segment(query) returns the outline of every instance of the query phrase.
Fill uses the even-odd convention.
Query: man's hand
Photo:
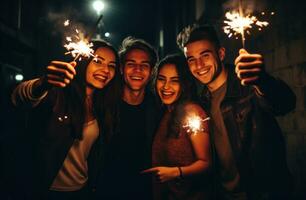
[[[264,65],[264,63],[262,55],[258,54],[249,54],[245,49],[241,49],[240,48],[239,55],[235,60],[235,71],[237,75],[237,76],[240,80],[242,85],[252,85],[256,87],[256,90],[259,84],[260,80],[265,72]]]
[[[162,183],[165,182],[172,180],[178,177],[180,173],[178,167],[156,167],[152,168],[145,170],[140,173],[144,174],[149,173],[153,173],[158,181]]]

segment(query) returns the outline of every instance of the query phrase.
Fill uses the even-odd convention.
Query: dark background
[[[62,24],[68,17],[73,24],[78,24],[86,30],[90,30],[93,26],[98,17],[91,5],[93,0],[2,0],[0,7],[0,131],[0,171],[5,173],[9,171],[11,167],[8,163],[13,159],[14,141],[18,139],[12,136],[19,120],[12,113],[9,103],[10,91],[18,83],[15,79],[15,74],[22,74],[25,80],[38,76],[50,61],[56,59],[71,60],[70,56],[64,56],[63,37],[65,31]],[[251,1],[242,0],[245,11],[250,11],[261,19],[269,21],[270,25],[261,31],[252,30],[250,35],[246,36],[246,49],[251,52],[258,52],[264,54],[267,71],[287,82],[297,95],[297,106],[295,110],[286,116],[278,118],[287,142],[287,153],[288,163],[295,179],[295,196],[299,199],[305,198],[306,178],[306,19],[305,15],[306,5],[305,1],[291,0],[255,0]],[[178,51],[175,42],[177,33],[186,25],[194,23],[212,23],[218,31],[222,42],[226,48],[227,62],[233,62],[241,45],[241,39],[227,38],[222,29],[225,12],[237,8],[237,1],[211,0],[158,0],[154,1],[136,0],[104,0],[106,7],[102,12],[104,16],[99,32],[103,38],[105,32],[110,32],[110,37],[106,38],[118,48],[123,38],[129,35],[145,39],[157,49],[160,56]],[[0,176],[0,189],[8,184],[3,182]],[[263,10],[266,15],[260,15]],[[272,16],[270,12],[276,12]]]

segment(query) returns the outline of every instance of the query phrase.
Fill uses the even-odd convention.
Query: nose
[[[133,70],[139,72],[143,70],[143,66],[142,68],[141,64],[135,64],[133,69],[135,69]]]
[[[201,57],[197,59],[196,62],[196,67],[199,69],[205,66],[205,64],[203,60],[201,58]]]
[[[110,71],[109,66],[106,64],[104,64],[102,68],[103,72],[104,72],[108,74]]]
[[[163,87],[163,89],[168,89],[169,87],[169,82],[167,81],[165,81]]]

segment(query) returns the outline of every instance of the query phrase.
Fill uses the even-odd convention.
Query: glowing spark
[[[271,15],[274,15],[276,13],[272,12],[271,11]]]
[[[87,57],[93,56],[94,51],[91,47],[94,45],[91,43],[89,43],[85,40],[81,40],[77,42],[69,42],[69,43],[64,45],[64,46],[71,54],[74,57],[80,56]]]
[[[253,25],[255,25],[259,27],[260,29],[266,26],[268,26],[269,23],[265,21],[260,21],[254,16],[252,16],[248,15],[244,17],[240,14],[237,12],[227,12],[225,15],[226,19],[228,19],[223,22],[226,24],[223,28],[225,34],[226,33],[230,39],[233,35],[234,35],[240,34],[244,43],[245,38],[244,37],[244,32],[253,27]],[[251,32],[246,32],[249,33]]]
[[[84,34],[77,29],[75,29],[75,34],[71,36],[67,36],[66,39],[67,43],[63,45],[67,50],[68,51],[64,54],[71,54],[73,58],[74,56],[74,61],[79,60],[79,62],[82,58],[83,57],[90,58],[91,56],[94,57],[96,56],[93,55],[94,51],[91,47],[93,47],[93,44],[88,42],[88,41],[84,36]],[[65,23],[68,21],[68,22],[70,21],[66,20]]]
[[[69,26],[70,22],[69,19],[64,22],[64,26]]]
[[[185,125],[183,125],[183,128],[187,128],[187,133],[191,132],[195,134],[196,133],[199,131],[203,131],[205,129],[202,126],[202,122],[209,120],[210,118],[208,117],[204,119],[203,119],[200,117],[195,115],[193,116],[188,117],[186,121],[187,121]]]

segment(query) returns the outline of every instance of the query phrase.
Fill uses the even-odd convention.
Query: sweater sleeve
[[[14,105],[17,106],[26,106],[35,107],[47,96],[48,92],[44,92],[41,96],[34,96],[33,93],[33,86],[35,82],[39,80],[38,78],[30,80],[26,81],[25,81],[19,84],[14,90],[12,94],[11,99]]]

